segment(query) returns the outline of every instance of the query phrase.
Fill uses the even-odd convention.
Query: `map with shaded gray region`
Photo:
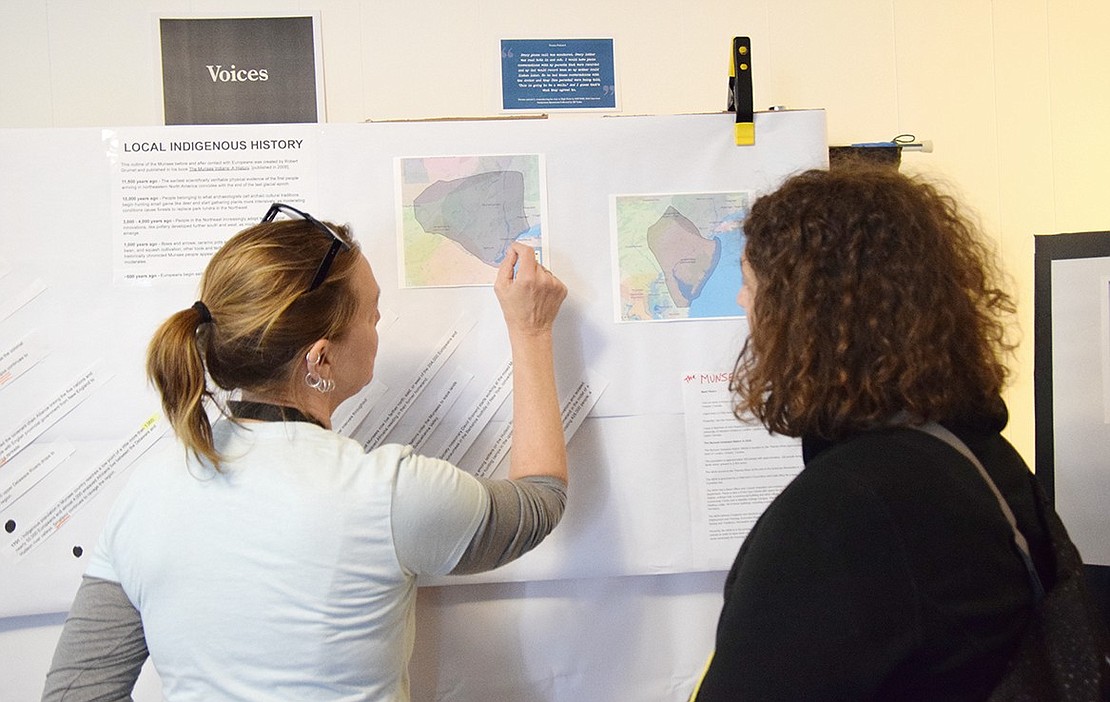
[[[617,322],[663,321],[736,317],[745,315],[736,301],[742,282],[740,263],[743,246],[742,223],[748,211],[749,192],[669,193],[612,195],[612,225],[615,316]]]
[[[524,174],[518,171],[492,171],[445,181],[436,181],[420,193],[413,201],[415,219],[426,232],[443,236],[456,242],[468,252],[488,265],[495,266],[502,261],[511,243],[530,228],[524,212]]]
[[[668,206],[661,218],[647,230],[647,243],[649,249],[657,261],[663,273],[666,286],[674,305],[681,308],[690,307],[692,301],[698,298],[704,286],[716,268],[721,256],[722,247],[720,239],[705,239],[696,225],[672,206]]]

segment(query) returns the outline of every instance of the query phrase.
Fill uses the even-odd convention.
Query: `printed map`
[[[447,156],[397,159],[397,172],[400,197],[399,248],[401,260],[401,278],[405,287],[425,287],[493,284],[497,266],[513,241],[521,241],[538,252],[541,261],[546,259],[546,240],[544,236],[545,198],[542,157],[537,154],[521,155]]]
[[[748,211],[749,198],[747,192],[680,194],[620,195],[613,197],[613,250],[617,321],[662,321],[742,316],[745,312],[735,301],[741,286],[740,258],[743,245],[742,223]]]

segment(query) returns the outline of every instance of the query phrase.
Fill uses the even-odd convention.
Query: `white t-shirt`
[[[86,575],[119,582],[142,616],[147,644],[168,700],[408,700],[407,663],[412,650],[415,574],[446,574],[455,566],[489,511],[489,495],[475,478],[446,462],[414,455],[409,447],[386,445],[366,454],[358,443],[306,422],[258,422],[238,426],[222,420],[214,428],[216,448],[225,459],[219,474],[194,459],[175,441],[164,441],[143,459],[118,499],[93,556]]]

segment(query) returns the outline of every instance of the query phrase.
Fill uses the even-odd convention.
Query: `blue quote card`
[[[534,39],[524,40],[502,39],[501,47],[502,106],[504,110],[543,111],[557,109],[587,109],[612,110],[617,108],[613,48],[613,39]]]

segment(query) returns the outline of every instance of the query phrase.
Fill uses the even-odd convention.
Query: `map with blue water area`
[[[543,262],[546,258],[546,240],[544,236],[545,196],[542,158],[536,154],[517,155],[444,156],[397,159],[399,205],[399,242],[401,277],[406,287],[426,287],[492,284],[499,264],[513,242],[519,241],[533,248]]]
[[[749,193],[745,192],[615,195],[612,200],[612,231],[616,308],[616,319],[621,322],[682,320],[736,317],[746,314],[736,301],[742,282],[740,259],[743,247],[742,224],[749,208]]]

